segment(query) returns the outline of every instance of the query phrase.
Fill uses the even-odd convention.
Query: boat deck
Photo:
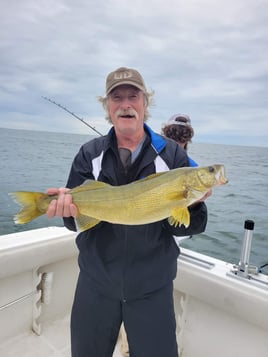
[[[77,254],[74,233],[58,227],[23,232],[0,237],[0,357],[70,357],[70,314],[78,273]],[[232,264],[182,248],[178,266],[178,273],[174,283],[174,291],[175,313],[177,321],[177,337],[181,357],[234,357],[260,357],[267,356],[268,346],[268,276],[260,273],[251,274],[247,279],[232,272],[235,268]],[[123,357],[120,351],[120,338],[112,357]],[[31,332],[33,327],[38,333],[41,328],[40,337]]]
[[[69,315],[64,318],[49,324],[43,324],[42,329],[42,334],[39,336],[32,332],[22,334],[13,338],[9,339],[0,345],[0,356],[11,357],[70,357],[71,355],[69,332],[70,318]],[[117,344],[113,357],[123,357]]]

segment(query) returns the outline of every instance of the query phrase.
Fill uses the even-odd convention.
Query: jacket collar
[[[166,140],[160,135],[156,133],[145,123],[144,122],[144,127],[145,131],[149,134],[151,140],[151,144],[158,155],[166,146]],[[109,131],[108,133],[108,137],[111,139],[115,131],[113,126]]]
[[[148,125],[144,123],[144,127],[147,132],[150,135],[151,139],[151,143],[153,147],[157,153],[158,155],[166,146],[166,140],[160,135],[154,132]]]

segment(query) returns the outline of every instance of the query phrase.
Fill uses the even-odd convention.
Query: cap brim
[[[170,125],[173,124],[185,126],[186,125],[191,126],[191,120],[189,116],[184,114],[179,114],[181,113],[173,115],[172,114],[172,118],[171,116],[167,123]],[[180,121],[175,119],[179,118],[180,117],[185,118],[186,122]]]
[[[107,96],[111,91],[117,87],[123,85],[130,85],[137,88],[143,92],[146,92],[146,89],[142,86],[138,84],[134,83],[130,81],[119,81],[121,82],[117,83],[110,87],[108,91],[106,91]]]

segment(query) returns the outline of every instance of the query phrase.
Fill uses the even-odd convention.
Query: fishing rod
[[[42,98],[54,104],[67,112],[86,125],[91,129],[101,136],[103,136],[103,134],[96,129],[81,118],[74,113],[69,110],[65,107],[51,99],[47,97],[43,96],[42,97]]]

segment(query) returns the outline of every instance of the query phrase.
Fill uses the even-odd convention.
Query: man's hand
[[[70,189],[66,188],[50,188],[46,191],[48,195],[58,195],[58,199],[53,199],[50,204],[46,213],[48,218],[59,217],[69,217],[71,216],[76,217],[78,214],[78,210],[76,206],[72,202],[72,195],[67,193]]]
[[[212,189],[211,189],[197,202],[203,202],[209,197],[212,195]]]

